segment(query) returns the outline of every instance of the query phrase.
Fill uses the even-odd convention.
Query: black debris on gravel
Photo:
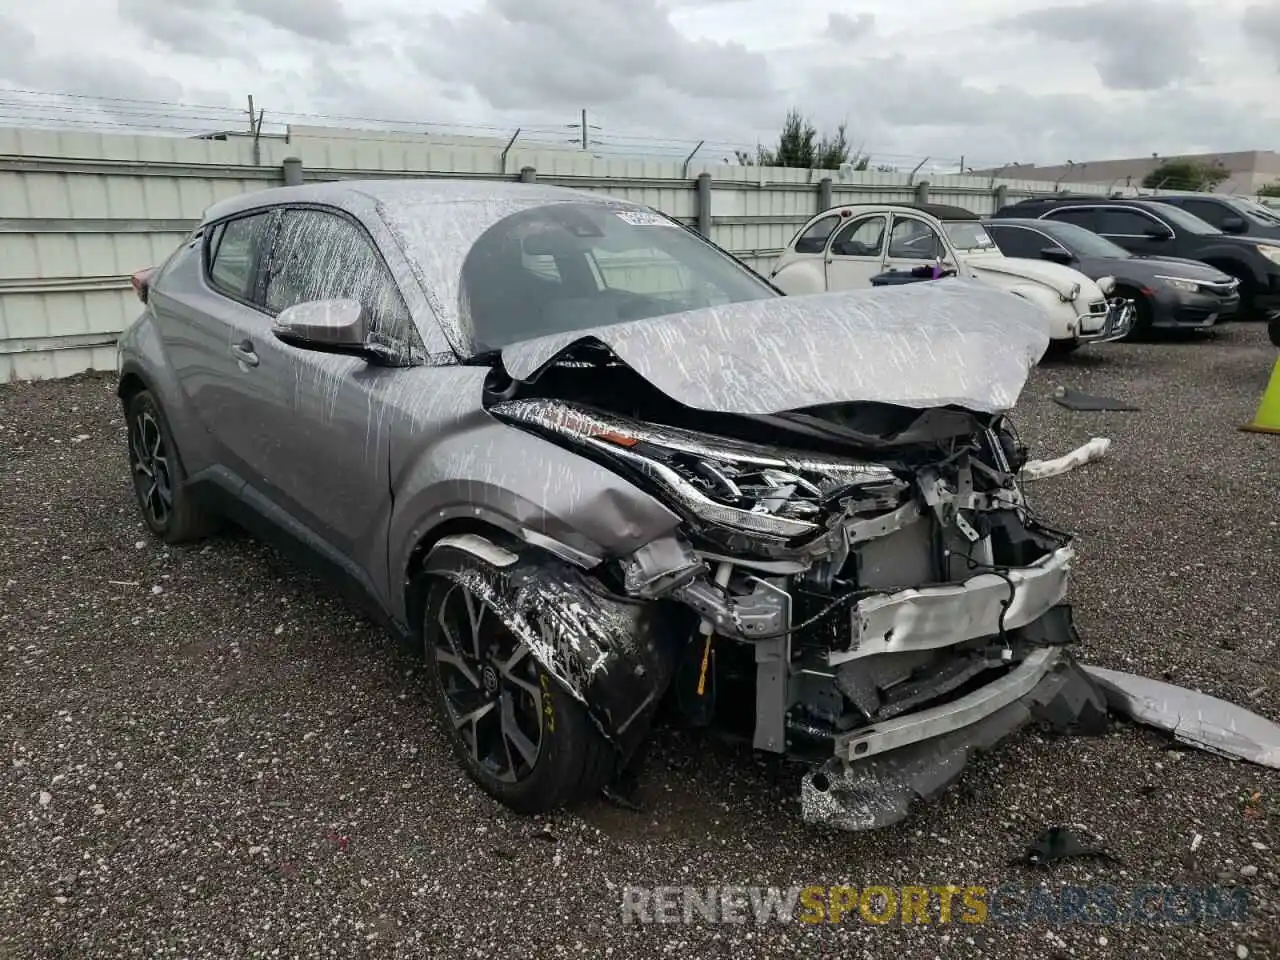
[[[1053,399],[1059,405],[1067,409],[1077,411],[1136,411],[1141,409],[1122,400],[1088,394],[1070,387],[1058,387],[1053,394]]]
[[[685,735],[662,733],[648,763],[641,815],[600,803],[542,818],[515,817],[480,793],[454,766],[429,708],[422,673],[379,632],[263,547],[240,535],[171,550],[149,537],[135,513],[125,462],[123,424],[110,377],[0,387],[0,816],[0,957],[664,957],[669,956],[1276,957],[1280,773],[1178,748],[1169,738],[1124,724],[1093,740],[1026,734],[975,763],[955,787],[902,824],[877,834],[850,835],[811,830],[798,821],[793,773],[749,753]],[[1086,660],[1199,688],[1272,717],[1280,716],[1280,438],[1237,432],[1252,417],[1276,355],[1259,325],[1239,325],[1203,341],[1095,346],[1036,371],[1016,420],[1035,457],[1055,457],[1099,434],[1114,440],[1107,459],[1029,488],[1035,508],[1083,537],[1073,596]],[[867,924],[622,925],[620,892],[629,885],[844,885],[1153,885],[1245,887],[1252,899],[1244,923],[1132,925]],[[1063,860],[1046,873],[1008,865],[1041,832],[1058,824],[1080,829],[1124,863]],[[1049,401],[1053,388],[1065,385],[1131,398],[1141,413],[1074,415]]]

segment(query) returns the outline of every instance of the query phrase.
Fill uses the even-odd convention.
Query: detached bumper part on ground
[[[1206,751],[1280,770],[1280,726],[1241,707],[1205,694],[1152,679],[1089,665],[1085,669],[1105,696],[1110,709],[1116,713],[1167,732],[1180,742]]]

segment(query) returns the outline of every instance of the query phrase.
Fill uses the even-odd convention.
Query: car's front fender
[[[1078,316],[1074,304],[1063,300],[1056,291],[1046,286],[1028,281],[995,284],[1008,292],[1032,303],[1041,308],[1050,319],[1050,337],[1054,340],[1074,340],[1078,334]]]
[[[770,281],[779,289],[789,296],[812,294],[826,292],[827,288],[824,257],[818,256],[809,256],[789,255],[784,253],[770,275]]]
[[[407,613],[407,588],[416,561],[439,530],[457,527],[460,521],[497,528],[583,567],[593,566],[605,558],[627,554],[675,528],[681,519],[657,499],[601,465],[545,439],[494,419],[479,405],[481,383],[475,367],[436,372],[433,390],[452,395],[453,404],[437,404],[433,416],[404,419],[392,430],[391,479],[394,503],[389,531],[388,552],[392,609],[399,616]]]

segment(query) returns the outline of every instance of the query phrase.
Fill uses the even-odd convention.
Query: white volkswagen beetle
[[[978,216],[960,207],[929,204],[861,204],[835,207],[815,215],[794,236],[770,273],[770,280],[786,294],[805,294],[868,287],[877,276],[880,283],[906,281],[933,266],[992,285],[1039,305],[1050,316],[1054,350],[1071,350],[1083,343],[1118,340],[1128,333],[1134,318],[1130,301],[1108,298],[1114,287],[1114,278],[1104,276],[1096,282],[1072,268],[1043,261],[1004,257],[985,231]]]

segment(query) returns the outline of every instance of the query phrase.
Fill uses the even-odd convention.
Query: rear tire
[[[530,814],[551,811],[597,794],[614,772],[617,755],[590,718],[583,704],[568,693],[534,656],[526,643],[508,628],[485,594],[503,598],[506,585],[502,570],[461,549],[443,546],[431,556],[434,571],[425,582],[424,651],[438,716],[458,762],[480,789],[516,812]]]
[[[1273,346],[1280,348],[1280,314],[1273,314],[1268,321],[1268,332],[1269,338]]]
[[[153,534],[170,545],[200,540],[215,529],[217,520],[196,504],[189,490],[179,454],[168,423],[155,397],[148,390],[141,390],[130,399],[126,412],[129,464],[139,509],[144,521]]]

